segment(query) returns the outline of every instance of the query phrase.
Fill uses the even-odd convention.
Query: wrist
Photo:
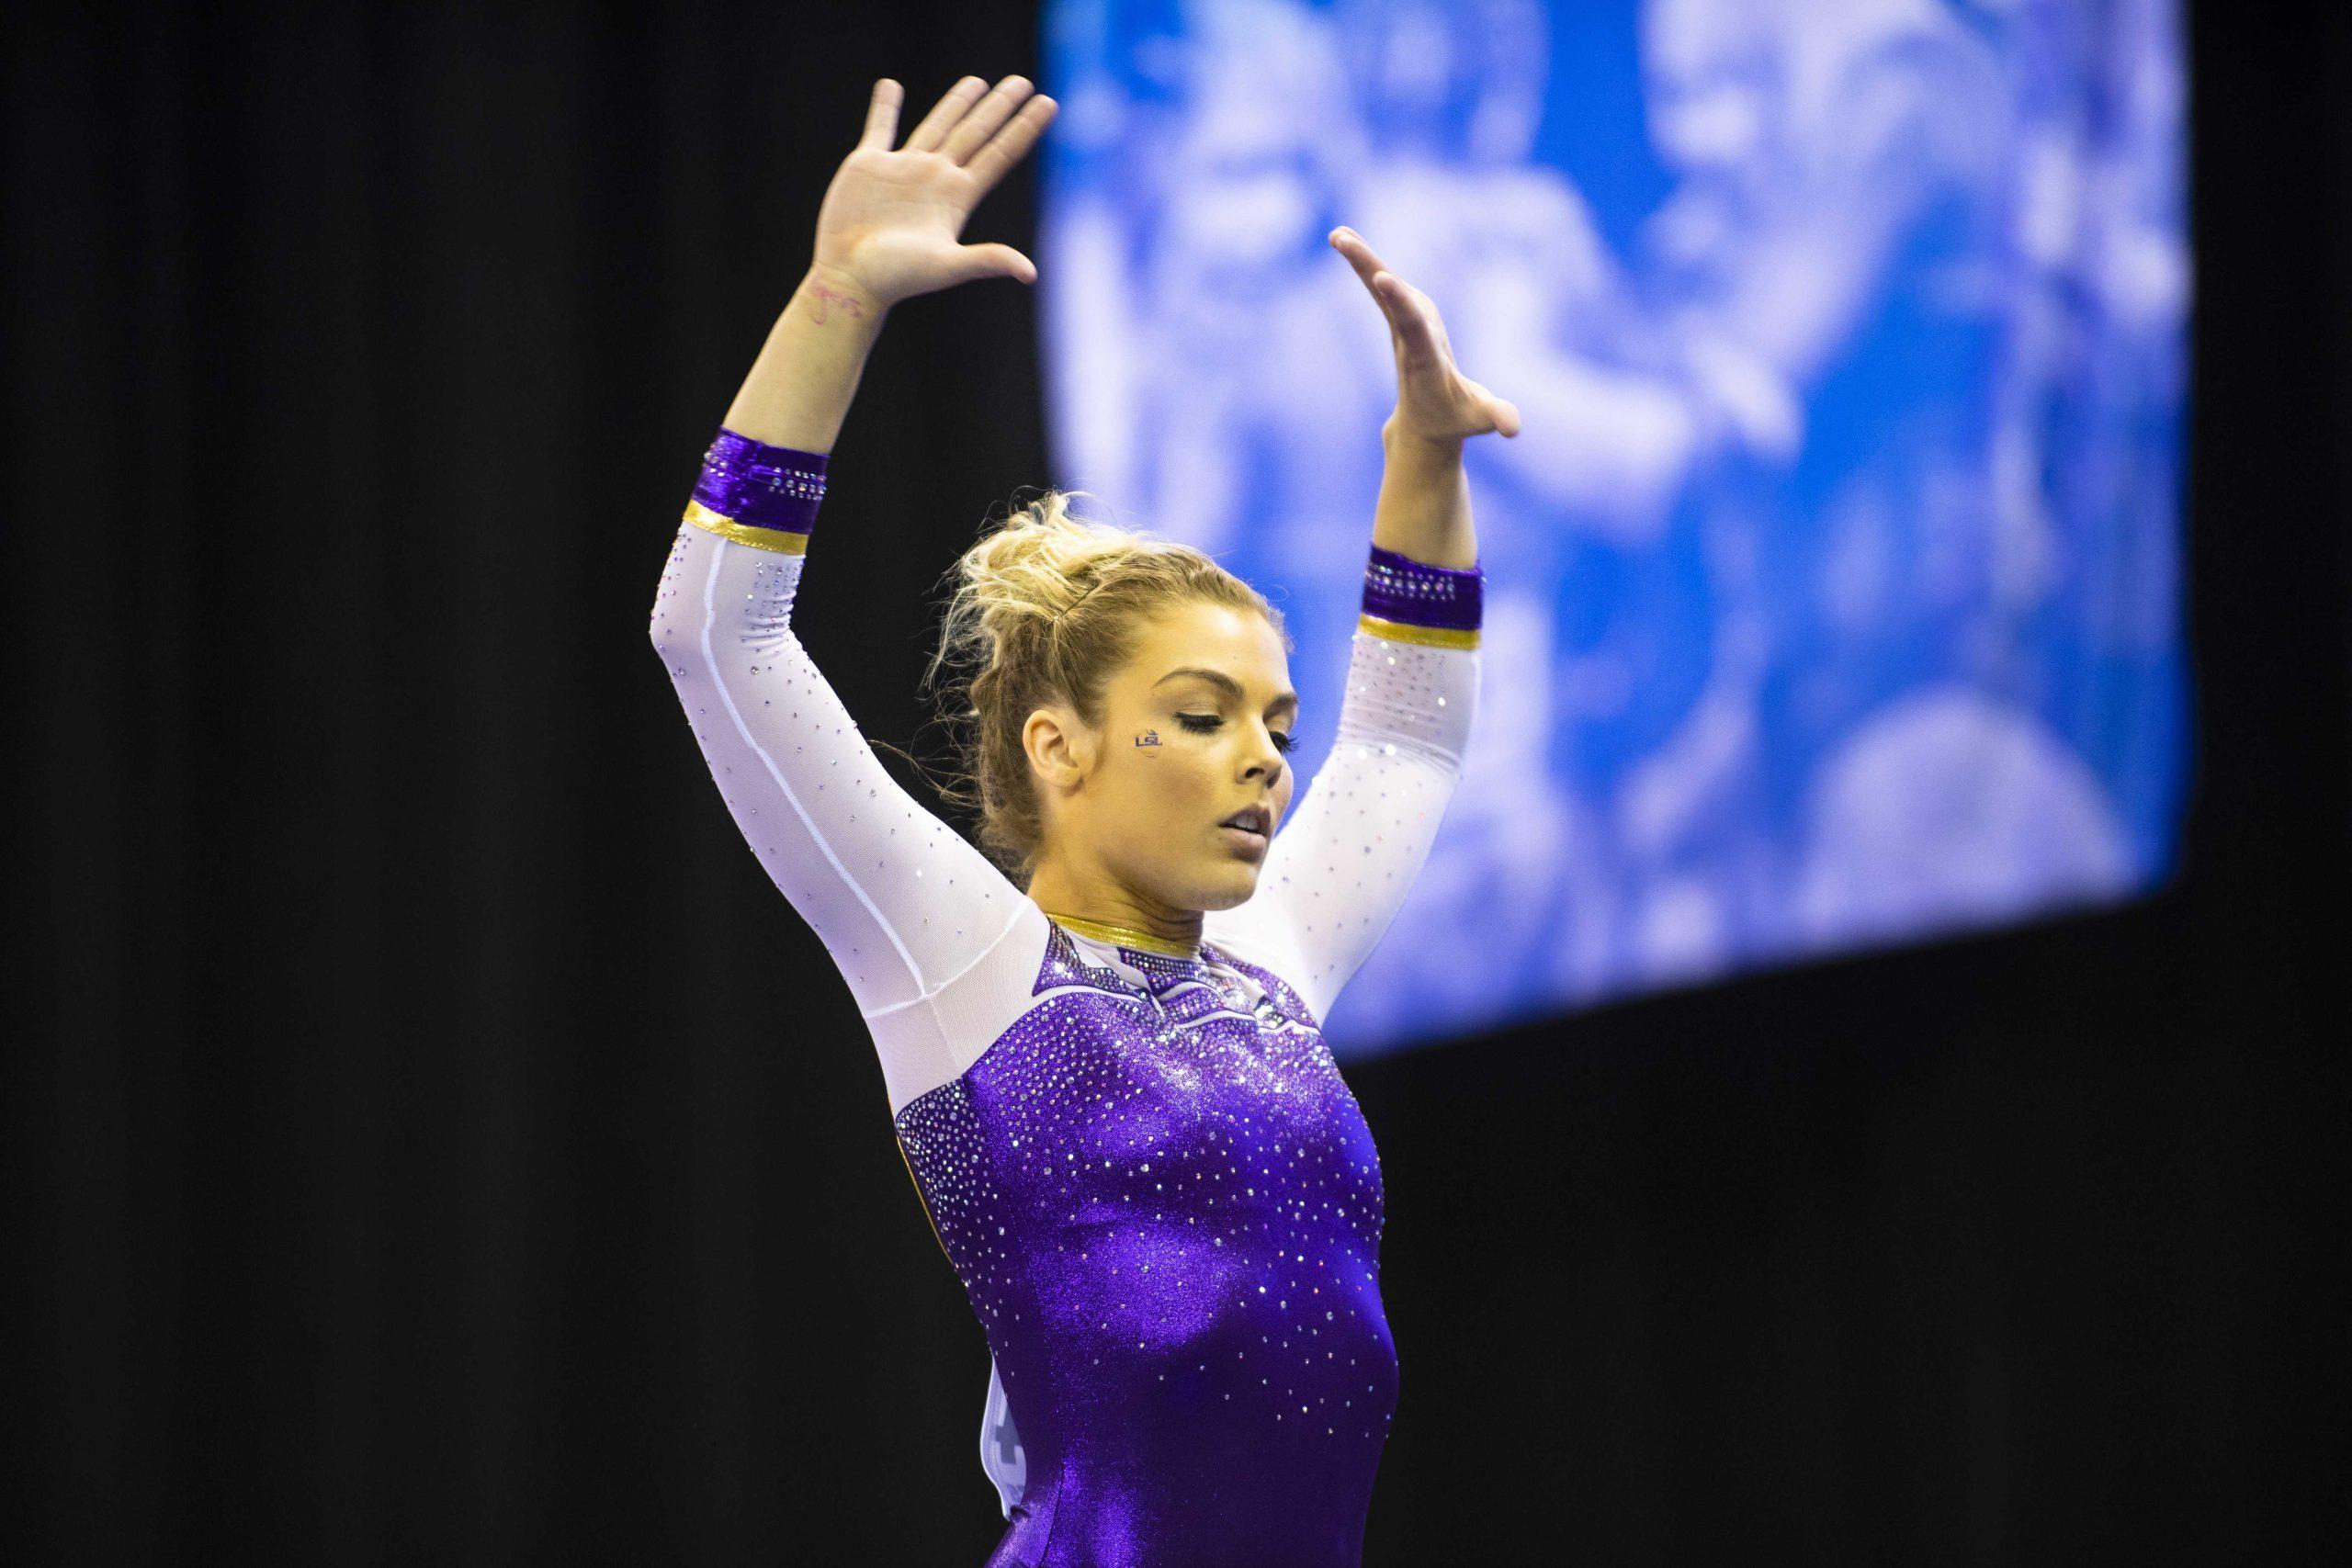
[[[821,322],[842,317],[877,330],[891,303],[854,274],[826,264],[812,263],[796,292],[808,298],[815,319]]]
[[[1402,424],[1393,413],[1381,427],[1384,450],[1391,458],[1419,459],[1437,461],[1459,460],[1464,449],[1464,438],[1460,436],[1430,436],[1416,433]]]

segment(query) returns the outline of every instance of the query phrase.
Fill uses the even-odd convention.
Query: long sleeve
[[[650,632],[726,805],[763,868],[817,935],[848,983],[877,1045],[893,1109],[968,1066],[972,1034],[954,1013],[953,986],[1007,938],[1043,944],[1044,916],[984,855],[900,787],[886,772],[789,624],[815,512],[824,491],[825,458],[719,432],[670,553],[652,610]]]
[[[1458,779],[1477,704],[1483,571],[1438,568],[1374,547],[1333,748],[1269,847],[1255,894],[1246,904],[1204,917],[1204,938],[1272,970],[1294,985],[1318,1021],[1391,925],[1430,851]]]

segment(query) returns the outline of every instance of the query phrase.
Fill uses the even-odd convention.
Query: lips
[[[1264,837],[1270,836],[1271,814],[1264,807],[1252,807],[1223,819],[1221,826],[1240,828]]]

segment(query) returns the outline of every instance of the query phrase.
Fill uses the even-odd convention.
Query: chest
[[[1039,1007],[967,1079],[968,1106],[998,1201],[1008,1211],[1058,1234],[1191,1224],[1226,1235],[1237,1220],[1270,1233],[1341,1216],[1376,1235],[1381,1201],[1378,1163],[1365,1120],[1317,1031],[1217,1011],[1186,1019],[1176,997],[1159,1016],[1132,1001],[1069,996]]]
[[[1188,962],[1102,964],[1075,944],[1064,944],[1041,965],[1035,1002],[954,1085],[910,1108],[901,1125],[912,1161],[938,1198],[978,1197],[1008,1226],[1115,1226],[1124,1222],[1212,1225],[1253,1213],[1263,1224],[1346,1215],[1349,1227],[1377,1235],[1381,1200],[1378,1163],[1370,1131],[1318,1028],[1279,978],[1236,964]]]

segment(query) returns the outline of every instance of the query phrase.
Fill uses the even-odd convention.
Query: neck
[[[1175,908],[1136,897],[1102,875],[1075,875],[1058,863],[1040,864],[1031,878],[1027,895],[1050,917],[1080,930],[1090,925],[1098,929],[1082,932],[1114,941],[1127,939],[1148,951],[1162,951],[1183,956],[1196,956],[1202,938],[1203,912]]]

